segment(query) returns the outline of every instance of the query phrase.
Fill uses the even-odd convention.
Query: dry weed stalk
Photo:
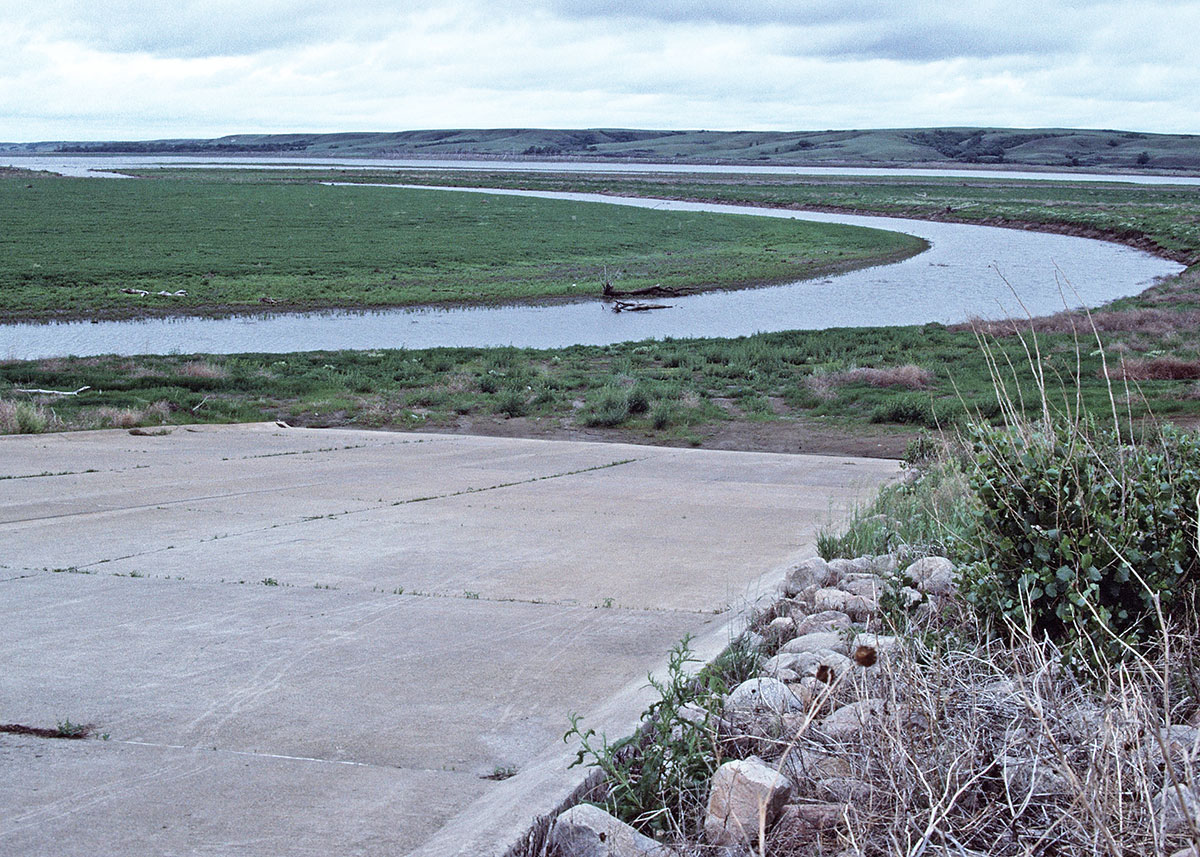
[[[1156,656],[1082,677],[1064,668],[1056,647],[1014,628],[1002,642],[966,612],[949,620],[928,612],[900,631],[912,642],[903,654],[831,685],[826,699],[818,699],[795,733],[775,742],[778,766],[797,786],[801,802],[828,800],[830,764],[843,779],[864,784],[868,788],[848,805],[842,826],[818,839],[792,840],[767,832],[761,854],[788,857],[813,854],[920,857],[924,855],[987,855],[993,857],[1040,855],[1166,855],[1200,840],[1198,831],[1163,830],[1158,794],[1171,783],[1194,787],[1200,777],[1200,745],[1185,753],[1169,749],[1162,729],[1200,711],[1194,685],[1200,674],[1200,648],[1183,626],[1165,629]],[[833,743],[820,735],[819,711],[867,698],[884,699],[884,711],[856,739]],[[758,753],[768,750],[769,739],[754,735]]]

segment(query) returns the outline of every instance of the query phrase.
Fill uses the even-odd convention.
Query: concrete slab
[[[895,472],[894,462],[523,440],[239,426],[177,429],[170,436],[145,438],[114,431],[0,439],[0,546],[0,641],[7,663],[0,675],[0,722],[52,727],[61,720],[95,723],[97,738],[68,742],[0,734],[0,852],[7,854],[221,854],[498,853],[537,812],[547,810],[580,774],[564,770],[571,751],[560,742],[570,710],[614,734],[630,729],[647,698],[644,677],[686,633],[709,655],[728,639],[728,608],[759,592],[772,569],[809,547],[817,527]],[[505,783],[482,779],[499,768],[520,771]]]

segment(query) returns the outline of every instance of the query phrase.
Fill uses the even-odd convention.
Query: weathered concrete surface
[[[686,632],[711,652],[727,637],[727,608],[757,594],[770,572],[806,546],[829,515],[895,472],[891,462],[542,441],[239,426],[180,429],[165,437],[136,437],[118,431],[0,438],[0,494],[0,722],[52,727],[61,720],[96,723],[97,738],[67,742],[0,734],[0,854],[38,855],[486,853],[501,850],[536,811],[548,811],[577,773],[562,770],[571,750],[559,740],[572,710],[614,733],[629,728],[645,701],[644,676]],[[481,778],[507,766],[521,773],[504,783]]]

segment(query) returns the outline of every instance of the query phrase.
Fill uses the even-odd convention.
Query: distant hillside
[[[439,158],[457,157],[622,160],[680,163],[726,163],[800,165],[896,165],[1007,164],[1025,167],[1179,170],[1200,170],[1200,135],[1153,134],[1113,130],[938,128],[801,132],[740,132],[597,129],[583,130],[507,129],[318,134],[235,135],[208,140],[189,139],[113,142],[49,142],[25,144],[0,144],[0,151],[12,153],[104,153]]]

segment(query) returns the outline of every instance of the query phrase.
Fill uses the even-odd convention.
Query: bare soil
[[[844,427],[803,419],[766,421],[735,419],[691,427],[686,435],[670,436],[629,428],[594,428],[564,425],[559,419],[507,418],[494,415],[466,415],[451,423],[414,427],[410,424],[381,426],[388,431],[409,431],[558,440],[568,440],[779,453],[796,453],[895,459],[902,458],[906,446],[918,433],[914,429],[878,426]]]

